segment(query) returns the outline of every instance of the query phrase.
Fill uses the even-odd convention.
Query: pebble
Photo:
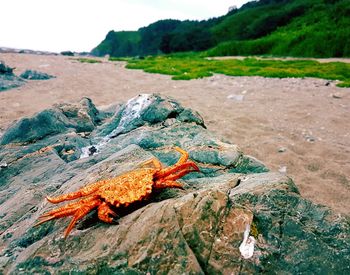
[[[244,95],[241,95],[231,94],[227,96],[227,100],[228,99],[239,101],[243,101]]]
[[[336,99],[341,99],[342,97],[342,95],[338,93],[334,93],[333,95],[332,93],[332,97]]]
[[[279,153],[285,152],[287,149],[284,147],[280,147],[278,150]]]
[[[166,127],[168,127],[176,123],[178,121],[174,118],[170,118],[168,119],[165,121],[164,121],[163,125]]]
[[[279,170],[277,170],[281,173],[286,174],[287,172],[287,166],[280,166]]]
[[[311,136],[307,135],[308,136],[305,136],[306,141],[309,142],[315,142],[315,138]]]
[[[84,138],[86,138],[91,134],[88,132],[81,132],[79,133],[78,134],[78,135]]]

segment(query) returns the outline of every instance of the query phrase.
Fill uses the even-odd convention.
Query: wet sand
[[[26,116],[30,116],[56,103],[77,101],[84,97],[90,97],[98,107],[105,107],[112,104],[121,103],[141,93],[159,93],[172,96],[186,106],[197,110],[204,118],[207,128],[227,140],[240,146],[244,153],[252,155],[262,161],[273,171],[285,172],[294,180],[303,196],[315,202],[329,206],[338,213],[350,215],[350,88],[337,88],[334,82],[314,78],[298,79],[294,78],[278,79],[258,77],[231,77],[217,74],[209,78],[187,81],[173,81],[170,76],[144,73],[140,70],[128,70],[124,68],[125,62],[110,62],[102,59],[103,63],[90,64],[74,61],[71,57],[57,56],[46,56],[8,53],[0,55],[0,59],[10,66],[16,68],[15,73],[19,74],[26,69],[39,70],[57,77],[46,81],[30,81],[22,87],[0,93],[0,133],[4,131],[13,121]]]

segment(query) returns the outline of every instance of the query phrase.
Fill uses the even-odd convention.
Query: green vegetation
[[[110,56],[109,61],[129,61],[135,58],[127,57],[111,57]]]
[[[213,29],[217,37],[224,41],[208,51],[208,56],[239,55],[255,55],[268,54],[278,56],[319,57],[343,57],[350,56],[350,5],[348,0],[326,0],[322,1],[316,0],[296,0],[292,1],[280,1],[286,3],[275,3],[244,9],[235,16],[227,18],[220,24]],[[252,21],[248,24],[247,19]]]
[[[136,31],[128,32],[118,32],[110,31],[102,42],[91,52],[95,55],[100,56],[108,54],[114,57],[156,55],[154,54],[209,50],[205,53],[210,56],[235,55],[265,55],[307,57],[350,57],[350,7],[349,0],[261,0],[248,2],[239,9],[235,9],[220,17],[201,21],[160,20]]]
[[[138,55],[139,49],[140,34],[136,31],[124,31],[118,32],[110,31],[107,35],[104,41],[97,46],[97,47],[93,49],[91,53],[94,55],[99,56],[109,55],[117,57],[118,56],[133,56]]]
[[[248,2],[239,9],[235,9],[221,17],[200,21],[161,20],[133,32],[109,32],[105,40],[92,51],[97,55],[111,54],[113,61],[128,61],[127,68],[134,69],[142,69],[148,72],[172,75],[174,79],[190,79],[210,76],[215,73],[237,76],[294,77],[314,77],[332,80],[340,80],[339,87],[350,87],[350,65],[338,62],[326,63],[320,63],[316,61],[305,60],[283,61],[249,58],[242,60],[208,60],[203,57],[233,55],[247,56],[256,55],[310,57],[350,57],[350,7],[349,0],[262,0]],[[163,53],[172,55],[153,57],[144,57]],[[139,56],[131,59],[130,56]],[[182,54],[176,52],[187,52]]]
[[[88,58],[76,58],[78,59],[74,59],[72,60],[76,60],[82,63],[101,63],[102,61],[100,60]]]
[[[172,75],[174,80],[186,80],[211,76],[215,73],[233,76],[257,76],[282,78],[291,77],[313,77],[331,80],[337,80],[342,81],[337,85],[340,87],[350,87],[350,64],[340,62],[320,63],[316,61],[308,60],[299,60],[287,61],[251,58],[246,58],[243,60],[234,59],[220,60],[213,60],[207,59],[197,54],[176,54],[164,56],[153,56],[142,59],[134,58],[128,60],[127,68],[132,69],[141,69],[150,73],[158,73]]]

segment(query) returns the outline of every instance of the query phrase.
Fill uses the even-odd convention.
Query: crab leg
[[[157,182],[154,187],[158,189],[171,188],[175,188],[184,189],[182,184],[178,182],[171,180],[165,180],[167,181]]]
[[[172,174],[164,178],[164,180],[168,181],[173,181],[182,177],[189,173],[196,171],[198,172],[199,171],[198,167],[189,166],[182,170],[178,171],[174,174]],[[191,169],[192,168],[194,169]]]
[[[89,185],[88,185],[81,189],[75,192],[70,193],[61,195],[53,198],[48,196],[45,198],[50,202],[56,204],[62,202],[62,201],[71,200],[85,196],[89,195],[95,192],[108,181],[104,180],[102,180]]]
[[[80,219],[90,212],[93,208],[97,207],[100,203],[100,200],[96,199],[98,200],[92,201],[88,204],[85,205],[81,208],[77,210],[73,218],[67,228],[64,235],[64,238],[66,238],[78,220]]]
[[[77,220],[81,218],[94,208],[98,206],[101,202],[98,196],[94,196],[89,198],[83,199],[77,202],[71,203],[67,205],[53,210],[46,213],[39,217],[39,222],[33,226],[37,226],[48,221],[59,218],[69,216],[74,216],[72,220],[65,233],[66,238],[73,227]]]
[[[80,208],[82,204],[88,203],[96,199],[96,197],[90,197],[92,198],[88,198],[72,203],[68,204],[62,207],[54,209],[40,216],[39,219],[42,219],[34,226],[36,226],[50,220],[63,217],[72,215],[73,214]]]
[[[166,188],[178,188],[183,189],[183,185],[180,183],[175,181],[175,180],[180,178],[187,174],[195,171],[199,171],[199,169],[197,166],[190,165],[187,167],[186,165],[185,169],[177,171],[175,174],[172,174],[155,182],[155,188],[161,189]],[[190,168],[194,168],[194,170],[192,169]]]
[[[195,171],[199,171],[199,169],[197,165],[194,162],[190,161],[189,162],[183,163],[178,164],[178,163],[166,169],[164,169],[154,174],[156,179],[163,178],[167,177],[172,174],[177,174],[178,171],[192,167]]]
[[[57,213],[52,213],[50,212],[43,215],[39,217],[39,219],[40,221],[33,226],[37,226],[48,221],[59,218],[72,215],[73,214],[77,211],[77,206],[76,208],[72,208],[64,207],[67,209],[55,209],[60,211],[54,211]]]
[[[163,178],[175,172],[180,169],[182,169],[184,164],[188,164],[185,162],[188,160],[189,156],[188,152],[178,147],[175,147],[173,148],[181,154],[181,156],[177,162],[177,163],[172,166],[165,168],[156,173],[156,178]],[[193,162],[189,162],[187,163],[192,163],[195,165]]]
[[[181,157],[180,158],[176,164],[170,167],[163,169],[162,169],[162,165],[158,159],[157,158],[153,158],[141,164],[141,166],[143,166],[152,163],[157,170],[161,170],[159,173],[160,177],[163,177],[164,175],[171,174],[174,169],[176,170],[175,166],[179,167],[178,166],[185,163],[188,159],[189,155],[186,151],[178,147],[174,147],[174,149],[180,153],[181,153]],[[167,172],[170,171],[172,172]]]
[[[112,218],[115,217],[118,215],[112,210],[111,210],[109,205],[105,202],[102,202],[98,207],[98,215],[99,219],[107,223],[112,223],[116,221]]]
[[[188,152],[184,150],[179,147],[175,147],[173,148],[181,154],[181,156],[177,163],[175,164],[180,164],[184,163],[188,160],[189,156]]]

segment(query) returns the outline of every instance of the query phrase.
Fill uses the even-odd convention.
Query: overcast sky
[[[59,52],[64,50],[81,51],[89,51],[100,43],[105,37],[108,31],[135,30],[161,19],[190,19],[201,20],[226,14],[229,7],[235,5],[239,7],[249,1],[245,0],[139,0],[1,0],[0,9],[1,13],[0,36],[0,46],[27,49],[52,51]]]

